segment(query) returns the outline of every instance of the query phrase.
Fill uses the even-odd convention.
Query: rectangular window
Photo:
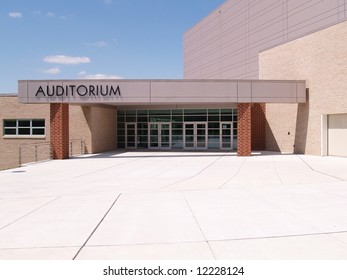
[[[4,120],[3,123],[3,135],[6,136],[44,136],[45,134],[45,120],[43,119],[34,119],[32,120]]]

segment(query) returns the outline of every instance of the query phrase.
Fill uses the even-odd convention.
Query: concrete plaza
[[[133,152],[126,151],[77,157],[69,160],[42,162],[0,172],[0,259],[193,259],[347,259],[347,158],[294,155],[284,155],[266,152],[248,157],[236,157],[234,153],[224,152]]]

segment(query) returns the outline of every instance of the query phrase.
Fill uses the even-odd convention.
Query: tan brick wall
[[[305,104],[294,105],[274,104],[267,104],[266,110],[267,124],[267,150],[277,150],[318,155],[321,154],[321,115],[343,113],[347,112],[347,42],[347,22],[342,23],[288,43],[263,52],[259,54],[260,68],[259,79],[289,79],[306,80],[309,91],[309,101]]]
[[[17,167],[19,163],[19,146],[25,144],[31,144],[22,146],[22,161],[23,163],[35,161],[35,145],[31,145],[36,143],[38,160],[45,160],[49,158],[49,145],[43,144],[50,141],[50,124],[49,119],[50,113],[49,106],[42,104],[22,104],[18,103],[18,96],[0,96],[0,129],[1,133],[0,138],[0,170],[10,168]],[[25,138],[4,138],[3,131],[3,119],[45,119],[45,138],[35,138],[31,137]]]
[[[22,163],[32,162],[36,160],[35,155],[35,149],[37,149],[38,161],[50,159],[50,150],[49,146],[50,138],[50,104],[19,104],[17,95],[9,96],[5,96],[0,96],[0,127],[1,131],[0,144],[0,170],[17,167],[19,163],[19,146],[22,145]],[[81,150],[81,140],[85,141],[85,148],[84,153],[94,153],[113,150],[116,150],[116,127],[117,123],[116,119],[117,109],[98,107],[93,107],[69,105],[69,153],[72,149],[73,154],[79,154]],[[3,133],[3,119],[45,119],[46,135],[42,138],[4,138]]]
[[[92,151],[91,123],[91,117],[92,119],[91,111],[91,107],[83,106],[70,105],[69,110],[69,117],[70,139],[71,143],[72,141],[72,146],[73,154],[78,154],[81,150],[80,144],[81,145],[80,141],[83,140],[85,145],[84,149],[84,153],[91,153]]]
[[[103,107],[70,106],[70,139],[74,139],[73,144],[73,149],[79,149],[79,140],[82,139],[85,141],[85,153],[95,153],[116,150],[116,139],[117,113],[116,109]]]
[[[103,152],[108,151],[116,150],[117,129],[117,113],[116,109],[111,108],[93,107],[92,110],[92,149],[93,153]]]

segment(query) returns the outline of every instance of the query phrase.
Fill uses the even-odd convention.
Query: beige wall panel
[[[321,116],[330,114],[347,113],[347,96],[346,92],[347,84],[347,43],[347,21],[272,49],[265,51],[260,54],[260,79],[306,79],[309,90],[309,103],[290,106],[286,105],[268,104],[266,113],[269,124],[269,128],[267,131],[267,141],[271,136],[275,141],[268,141],[268,149],[274,149],[277,147],[290,147],[293,141],[280,131],[280,125],[286,130],[295,127],[295,148],[297,152],[304,152],[307,154],[321,155]],[[295,112],[293,106],[297,108]],[[300,102],[303,98],[304,97],[300,97]]]
[[[294,103],[296,100],[296,84],[294,83],[278,82],[260,82],[262,83],[253,82],[252,85],[252,97],[255,98],[269,98],[269,100],[273,98],[281,98],[285,99],[289,97],[292,99],[294,98]],[[294,97],[293,93],[295,93]]]
[[[252,85],[251,83],[247,83],[239,82],[238,85],[238,102],[251,102],[252,100]]]
[[[27,83],[23,83],[19,82],[18,85],[18,92],[23,92],[23,95],[22,96],[18,96],[18,101],[22,103],[28,103],[28,96],[27,91],[28,93],[27,85],[28,87]]]
[[[152,82],[152,100],[159,98],[168,98],[172,97],[177,99],[189,97],[194,98],[199,98],[203,97],[212,98],[218,98],[237,97],[237,82],[210,82],[206,81],[204,82],[156,82]]]
[[[221,76],[218,63],[214,63],[214,66],[212,66],[200,69],[201,72],[207,71],[206,75],[214,81],[196,80],[147,80],[101,81],[94,80],[82,81],[78,80],[64,81],[47,81],[50,90],[56,94],[63,95],[63,103],[69,103],[72,105],[97,106],[109,104],[110,105],[139,105],[162,104],[202,103],[207,102],[237,102],[239,97],[242,103],[249,100],[249,88],[253,82],[251,93],[254,102],[273,102],[290,103],[296,101],[297,91],[297,83],[305,83],[301,81],[285,81],[233,80],[219,80]],[[41,86],[41,82],[31,81],[27,81],[28,85],[32,85],[31,94],[34,94],[37,89]],[[237,86],[241,82],[240,88],[247,87],[248,91],[242,91],[238,95]],[[113,92],[112,96],[105,96],[105,94],[112,87]],[[45,99],[38,98],[37,102],[49,102],[48,97]],[[25,96],[25,91],[19,94]],[[144,93],[144,98],[138,97]],[[56,100],[55,96],[51,99]],[[86,112],[87,109],[82,109]]]

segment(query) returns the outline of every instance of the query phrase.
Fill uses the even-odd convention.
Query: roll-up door
[[[328,118],[328,155],[335,156],[347,156],[347,114],[335,114],[333,115],[329,115]]]

